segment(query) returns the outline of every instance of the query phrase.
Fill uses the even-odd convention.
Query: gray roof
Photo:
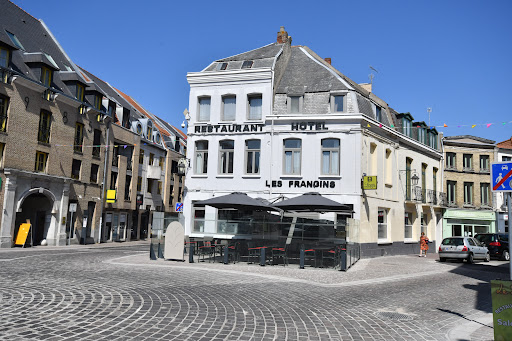
[[[26,62],[42,62],[47,65],[52,64],[60,70],[67,70],[72,64],[65,54],[63,53],[58,44],[53,38],[51,34],[40,21],[36,19],[13,3],[7,0],[0,0],[0,41],[4,44],[13,47],[13,43],[5,32],[8,31],[16,36],[25,50],[14,48],[11,55],[11,66],[14,71],[25,77],[37,82],[40,82]],[[70,97],[76,97],[70,91],[60,78],[59,72],[54,72],[51,86]],[[52,59],[47,59],[47,54]]]
[[[236,61],[256,60],[259,59],[274,58],[279,52],[282,48],[283,44],[272,43],[268,45],[246,52],[240,54],[225,58],[217,60],[217,62]]]
[[[281,80],[276,89],[276,93],[287,94],[291,92],[296,92],[296,86],[304,86],[304,92],[319,92],[335,90],[347,90],[348,88],[331,72],[324,66],[319,64],[309,56],[299,47],[293,46],[291,50],[291,55],[288,64]]]
[[[478,141],[483,143],[494,144],[495,144],[496,141],[491,140],[475,136],[469,135],[460,135],[456,136],[446,136],[443,138],[447,141],[450,141],[457,142],[456,140],[470,139]]]
[[[233,56],[217,60],[206,68],[204,71],[217,71],[217,66],[223,63],[228,63],[226,70],[240,70],[244,61],[253,61],[252,69],[261,68],[266,67],[271,68],[274,64],[275,59],[284,46],[282,44],[273,43],[254,50],[243,53]]]

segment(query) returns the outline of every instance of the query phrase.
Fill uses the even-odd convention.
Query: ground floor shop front
[[[473,237],[477,234],[482,233],[492,233],[496,232],[496,214],[492,211],[484,211],[464,209],[447,209],[443,216],[443,238],[454,236],[464,236]]]

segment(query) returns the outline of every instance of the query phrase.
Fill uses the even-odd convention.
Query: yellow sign
[[[364,176],[363,179],[363,189],[367,190],[376,190],[377,188],[377,176]]]
[[[494,340],[502,341],[511,340],[512,336],[512,285],[512,281],[500,280],[491,280],[491,295],[493,312],[494,332]]]
[[[116,190],[107,190],[107,194],[106,201],[108,203],[115,203],[116,201]]]
[[[31,224],[27,223],[25,223],[20,225],[16,239],[15,244],[16,245],[24,245],[26,241],[27,237],[31,227]]]

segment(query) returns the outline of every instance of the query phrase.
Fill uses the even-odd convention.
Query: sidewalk
[[[100,244],[88,244],[84,245],[80,244],[76,244],[57,246],[42,246],[24,247],[26,248],[18,247],[0,249],[0,253],[16,252],[55,251],[75,250],[98,249],[116,248],[133,246],[146,245],[149,251],[150,240],[148,238],[147,240],[143,240],[123,242],[104,242]]]

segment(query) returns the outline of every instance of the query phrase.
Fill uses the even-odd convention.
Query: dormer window
[[[101,110],[102,96],[97,94],[95,94],[94,97],[94,108],[98,110],[99,111]]]
[[[142,131],[142,127],[139,123],[136,128],[136,131],[138,135],[141,135]]]
[[[24,47],[23,46],[17,37],[12,33],[8,31],[6,31],[7,34],[15,46],[24,51],[25,51]]]
[[[228,63],[221,63],[217,64],[217,70],[226,70],[228,65]]]
[[[331,112],[335,113],[339,113],[344,112],[345,104],[344,105],[345,97],[344,95],[331,95]]]
[[[10,52],[9,50],[3,47],[0,47],[0,82],[6,83],[7,81],[8,75],[5,69],[7,69],[9,64],[9,60]]]
[[[147,139],[151,139],[152,133],[152,127],[150,123],[151,122],[148,122],[147,131]]]
[[[76,97],[78,101],[83,102],[84,100],[84,86],[80,84],[77,84],[76,87]]]
[[[253,64],[253,61],[244,61],[241,68],[244,69],[252,68]]]
[[[378,106],[376,106],[376,120],[379,122],[381,122],[382,119],[381,114],[381,108]]]
[[[288,111],[292,114],[298,114],[302,112],[302,103],[303,97],[301,96],[289,96]]]
[[[43,84],[44,85],[49,88],[51,84],[52,76],[52,71],[48,68],[43,66],[42,68],[41,66],[41,81]]]
[[[404,116],[402,120],[403,134],[410,137],[412,136],[412,122],[408,119],[405,117]]]

